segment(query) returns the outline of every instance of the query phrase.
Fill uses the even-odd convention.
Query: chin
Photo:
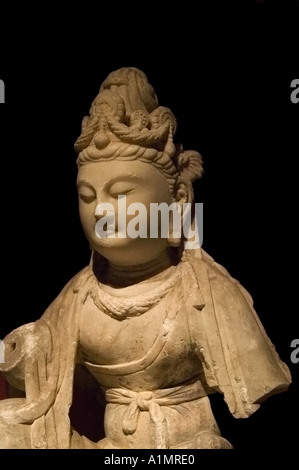
[[[116,264],[121,264],[132,265],[145,263],[151,260],[160,254],[163,249],[161,246],[156,243],[154,244],[144,243],[146,240],[148,243],[148,239],[132,239],[128,238],[124,239],[118,239],[106,238],[104,239],[99,239],[90,243],[91,248],[109,261]]]
[[[91,245],[94,250],[99,251],[102,249],[109,248],[109,249],[128,248],[135,245],[136,244],[136,240],[129,238],[116,238],[118,237],[112,238],[107,237],[103,238],[98,238],[94,239],[91,241]]]
[[[136,240],[128,239],[130,238],[125,239],[109,238],[104,238],[90,241],[90,247],[109,261],[117,263],[124,260],[129,261],[136,257],[136,252],[140,252],[140,248],[136,247]]]

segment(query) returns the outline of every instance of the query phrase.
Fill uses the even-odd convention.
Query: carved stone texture
[[[209,448],[216,449],[233,447],[221,434],[210,407],[209,395],[218,392],[222,394],[231,413],[237,418],[246,418],[256,411],[264,399],[275,393],[287,390],[291,380],[288,368],[281,360],[259,321],[250,296],[245,289],[205,252],[198,243],[186,245],[188,233],[181,231],[186,208],[191,208],[191,233],[196,234],[192,182],[201,177],[203,172],[202,160],[198,151],[184,151],[182,145],[175,143],[176,121],[171,111],[159,105],[154,91],[143,72],[134,68],[124,68],[111,73],[103,83],[91,107],[89,116],[83,119],[82,132],[75,145],[77,151],[79,207],[81,222],[92,251],[90,264],[75,276],[64,288],[40,319],[15,330],[5,338],[5,362],[0,368],[10,386],[10,398],[0,401],[0,448],[196,449]],[[85,409],[84,399],[94,404],[93,414],[98,419],[96,432],[80,431],[72,418],[78,415],[78,395],[80,409]],[[180,219],[170,210],[165,214],[169,225],[165,236],[162,214],[154,221],[151,209],[162,203],[168,209],[174,203]]]

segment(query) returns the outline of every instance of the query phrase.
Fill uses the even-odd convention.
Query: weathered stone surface
[[[157,232],[151,232],[153,220],[150,216],[153,203],[169,206],[175,202],[183,217],[183,208],[194,204],[192,182],[201,177],[203,172],[201,155],[195,151],[184,151],[182,146],[173,142],[177,122],[170,110],[160,106],[153,90],[142,71],[132,68],[123,68],[109,75],[92,105],[89,117],[85,117],[82,124],[82,133],[75,145],[78,156],[78,186],[80,219],[92,251],[91,263],[70,281],[39,320],[16,329],[5,338],[5,361],[0,368],[10,385],[11,397],[0,402],[0,448],[100,448],[113,449],[140,448],[175,449],[232,448],[231,444],[221,435],[210,406],[209,393],[222,392],[231,413],[238,418],[246,418],[258,409],[261,402],[272,394],[287,390],[291,380],[288,368],[281,360],[257,317],[250,295],[227,271],[204,252],[197,242],[186,245],[187,233],[181,231],[183,220],[172,218],[167,236],[156,226]],[[77,388],[87,395],[91,393],[105,406],[104,435],[99,439],[79,434],[70,419],[69,411]],[[136,203],[146,211],[134,220],[136,206],[129,206]],[[113,209],[116,218],[114,226],[109,218],[102,218]],[[189,229],[195,230],[196,224],[193,219]],[[108,229],[111,236],[99,237]]]

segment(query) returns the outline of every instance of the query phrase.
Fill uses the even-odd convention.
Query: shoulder
[[[73,298],[79,295],[84,293],[89,287],[94,275],[91,267],[88,265],[71,278],[58,295],[49,306],[42,316],[43,321],[50,318],[59,311],[61,306],[70,304]]]
[[[203,250],[191,250],[194,252],[189,254],[189,258],[196,274],[200,285],[204,282],[208,282],[210,286],[212,296],[222,300],[224,304],[229,303],[231,299],[238,300],[242,303],[249,304],[252,308],[253,302],[252,298],[249,293],[241,284],[237,279],[233,278],[227,270]]]

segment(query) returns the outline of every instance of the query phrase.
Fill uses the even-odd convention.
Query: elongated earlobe
[[[193,202],[193,194],[192,183],[181,176],[180,176],[177,183],[176,198],[175,202],[178,204],[178,209],[180,214],[180,218],[179,222],[172,216],[169,222],[169,236],[167,240],[168,245],[172,247],[178,247],[181,245],[183,237],[183,218],[184,204],[190,203],[191,205]]]

